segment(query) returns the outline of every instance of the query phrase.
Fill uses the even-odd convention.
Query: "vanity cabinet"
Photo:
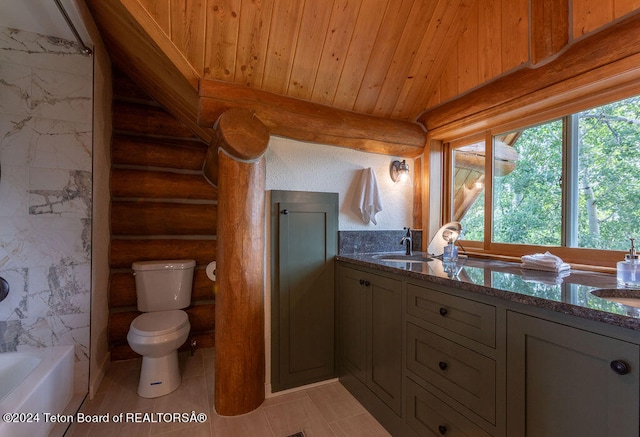
[[[397,279],[373,273],[365,269],[356,269],[342,266],[339,270],[338,305],[339,359],[341,371],[341,376],[352,375],[369,391],[396,415],[401,416],[402,401],[402,282]]]
[[[375,269],[338,262],[338,333],[340,381],[394,436],[570,436],[640,436],[640,339],[637,332],[615,326],[465,290],[418,279],[400,271],[378,273]]]
[[[639,399],[640,351],[638,345],[573,327],[514,312],[508,312],[507,321],[507,435],[532,436],[640,436]]]
[[[460,435],[487,436],[496,433],[497,405],[496,388],[499,384],[497,380],[496,345],[496,310],[495,306],[447,294],[440,286],[426,287],[407,283],[406,352],[406,402],[407,408],[406,423],[420,435]]]

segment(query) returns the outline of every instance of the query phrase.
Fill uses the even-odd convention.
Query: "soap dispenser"
[[[451,237],[448,242],[447,246],[444,247],[443,256],[443,261],[446,262],[457,262],[458,258],[458,248],[455,246],[453,237],[452,239]]]
[[[634,238],[630,238],[631,246],[628,253],[625,256],[625,260],[617,263],[617,282],[619,287],[630,288],[640,288],[640,265],[639,258],[634,245]]]

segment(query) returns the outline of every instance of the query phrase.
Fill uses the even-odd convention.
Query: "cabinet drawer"
[[[407,361],[406,365],[408,369],[458,402],[493,424],[495,424],[496,406],[496,365],[495,361],[417,326],[411,323],[407,323]]]
[[[408,426],[422,436],[435,436],[444,435],[448,436],[485,437],[491,436],[458,412],[450,407],[428,391],[422,388],[409,378],[406,378],[406,401],[407,413],[406,422]]]
[[[443,293],[428,288],[407,284],[407,313],[426,321],[493,348],[496,346],[495,329],[496,318],[494,306],[477,302]]]

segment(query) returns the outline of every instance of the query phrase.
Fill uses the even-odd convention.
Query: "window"
[[[577,167],[572,181],[575,186],[577,201],[577,216],[573,221],[572,238],[568,245],[579,247],[626,250],[629,246],[628,237],[640,237],[640,96],[632,98],[578,113],[571,120],[575,126],[572,145],[577,151]]]
[[[640,95],[563,117],[555,120],[494,135],[486,134],[487,142],[491,137],[493,154],[490,197],[485,194],[485,141],[457,145],[452,151],[451,216],[463,225],[463,238],[468,241],[481,241],[486,249],[495,244],[512,244],[612,250],[627,250],[629,237],[640,237]],[[490,220],[485,220],[486,212],[491,212]]]
[[[452,220],[461,222],[462,227],[466,230],[465,238],[469,240],[482,241],[484,237],[484,190],[485,168],[485,141],[474,143],[453,149],[453,165],[454,169],[453,186],[453,211]]]
[[[493,242],[541,245],[561,245],[561,214],[562,192],[561,188],[563,131],[562,120],[552,122],[529,128],[517,133],[511,146],[504,141],[515,134],[499,135],[494,137],[494,154],[493,213]],[[516,162],[503,160],[501,148],[512,147],[517,154]]]

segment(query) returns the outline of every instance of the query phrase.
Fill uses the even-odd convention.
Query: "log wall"
[[[137,316],[135,284],[130,265],[135,261],[165,259],[196,259],[196,266],[190,307],[186,309],[191,325],[190,338],[195,339],[199,347],[212,347],[214,343],[215,306],[214,301],[215,284],[207,278],[204,269],[216,256],[217,192],[202,176],[202,167],[207,147],[183,124],[153,101],[122,72],[114,70],[114,87],[111,192],[111,229],[109,305],[109,341],[112,360],[133,358],[139,356],[128,347],[126,337],[131,321]],[[189,340],[182,348],[189,348]]]

